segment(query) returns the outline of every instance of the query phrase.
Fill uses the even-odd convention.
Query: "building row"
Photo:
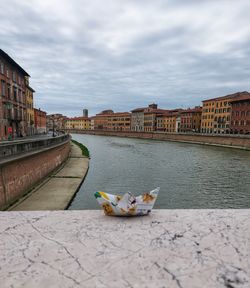
[[[115,112],[112,110],[105,110],[92,117],[88,117],[85,115],[81,117],[65,118],[65,129],[95,130],[120,131],[150,132],[157,131],[175,133],[202,132],[200,133],[225,134],[231,133],[250,134],[250,93],[246,92],[239,92],[230,95],[204,100],[201,106],[185,109],[175,109],[169,110],[163,109],[159,109],[157,104],[151,104],[146,107],[137,108],[129,112]]]
[[[29,81],[30,75],[6,53],[0,49],[0,140],[14,139],[18,137],[29,136],[39,133],[44,133],[46,130],[46,112],[34,108],[34,91],[30,86]]]

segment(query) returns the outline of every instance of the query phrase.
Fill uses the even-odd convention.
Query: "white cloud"
[[[95,113],[108,106],[117,110],[128,110],[138,105],[145,105],[149,102],[158,102],[173,107],[181,104],[190,106],[199,104],[204,95],[216,96],[240,90],[249,90],[248,78],[249,72],[249,64],[250,20],[248,14],[250,2],[246,0],[231,1],[227,0],[216,1],[140,0],[94,0],[90,1],[74,0],[70,1],[62,0],[11,0],[0,4],[0,31],[1,47],[32,75],[31,83],[36,91],[36,104],[51,112],[57,112],[56,107],[60,110],[59,112],[75,114],[87,105]]]

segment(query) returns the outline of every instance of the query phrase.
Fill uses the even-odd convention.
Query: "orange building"
[[[46,112],[43,111],[39,109],[34,109],[34,118],[35,122],[34,120],[36,134],[45,134],[47,130],[46,127]]]
[[[191,108],[181,111],[180,116],[181,116],[180,132],[200,132],[201,126],[201,119],[202,109],[201,106],[190,109]]]
[[[107,130],[108,128],[108,117],[115,113],[112,111],[114,110],[105,110],[100,113],[95,115],[96,116],[91,117],[91,127],[94,127],[94,130]]]
[[[181,109],[175,109],[173,110],[166,110],[161,114],[157,116],[157,131],[164,131],[170,133],[180,132],[179,131],[179,126],[178,117],[179,119]]]
[[[234,99],[241,96],[242,92],[237,92],[239,93],[236,93],[220,97],[210,99],[202,101],[203,103],[202,111],[201,128],[201,132],[206,133],[219,133],[217,134],[226,133],[230,133],[231,113],[231,106],[229,103]]]
[[[107,129],[107,130],[114,131],[130,131],[131,114],[128,112],[118,112],[116,113],[111,114],[108,116]]]

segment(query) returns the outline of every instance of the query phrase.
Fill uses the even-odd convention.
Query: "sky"
[[[202,100],[241,91],[250,91],[250,0],[104,0],[0,0],[0,47],[31,75],[30,85],[35,91],[35,106],[50,113],[61,113],[67,116],[82,116],[82,108],[87,108],[91,116],[103,110],[127,111],[153,103],[164,109],[185,108],[201,105]]]

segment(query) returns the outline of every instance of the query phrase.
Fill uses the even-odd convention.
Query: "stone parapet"
[[[196,288],[205,287],[223,287],[246,288],[250,287],[250,210],[224,210],[153,210],[151,215],[142,217],[121,218],[104,216],[102,211],[76,211],[0,212],[0,232],[1,236],[0,255],[0,268],[1,288],[14,287],[38,288],[51,287],[120,287],[132,287],[136,288],[149,287]]]
[[[35,139],[37,138],[26,139],[7,142],[0,142],[0,165],[2,160],[8,157],[14,157],[21,154],[26,153],[32,152],[38,150],[44,149],[45,148],[54,146],[68,141],[70,137],[68,134],[67,134],[55,137],[46,137]]]
[[[6,208],[25,194],[47,176],[57,168],[68,158],[70,150],[70,137],[66,136],[64,137],[58,137],[57,141],[50,144],[49,138],[37,141],[34,141],[34,146],[31,141],[18,145],[17,143],[17,147],[28,147],[26,153],[20,152],[19,148],[15,147],[17,154],[15,153],[11,156],[0,159],[0,210],[5,209]],[[44,145],[46,143],[49,145]]]

